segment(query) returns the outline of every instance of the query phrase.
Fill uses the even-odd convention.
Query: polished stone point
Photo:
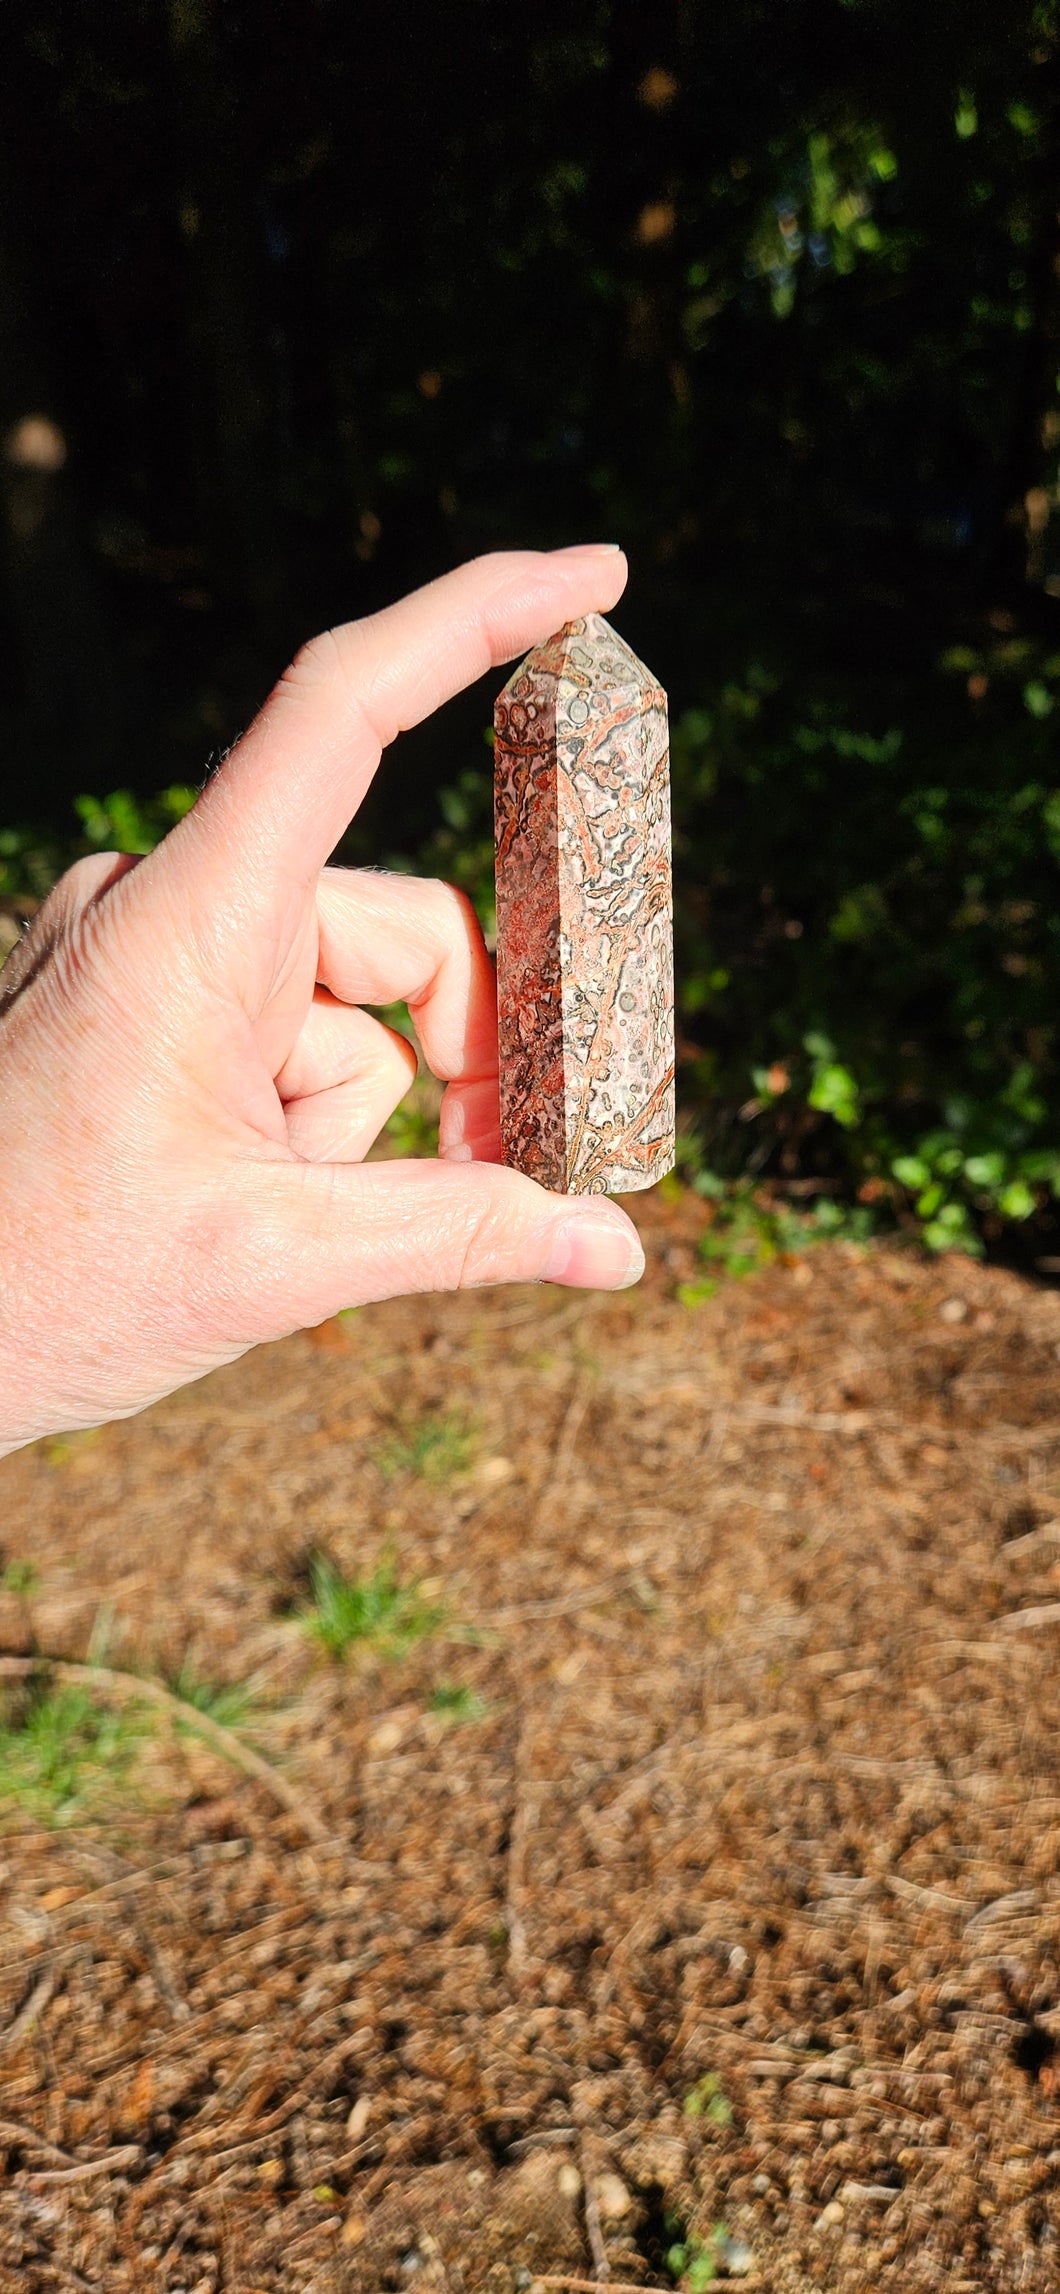
[[[665,692],[604,618],[592,614],[573,620],[515,669],[495,707],[495,806],[501,1129],[504,1162],[559,1193],[621,1193],[649,1187],[674,1163],[674,1016],[668,724]]]

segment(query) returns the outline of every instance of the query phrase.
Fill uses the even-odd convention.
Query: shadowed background
[[[983,1243],[1049,1259],[1056,1155],[1056,904],[1060,803],[1053,712],[1060,685],[1058,23],[1054,4],[912,6],[911,0],[539,5],[529,12],[463,0],[423,15],[313,0],[295,10],[177,0],[156,8],[12,2],[7,17],[0,249],[2,889],[10,902],[39,892],[77,843],[148,843],[185,799],[144,805],[159,789],[191,787],[237,733],[299,640],[319,626],[365,612],[482,548],[616,537],[632,560],[619,625],[669,687],[674,718],[685,1161],[689,1174],[822,1183],[820,1204],[917,1224],[933,1248]],[[488,692],[480,689],[406,742],[385,770],[348,853],[444,868],[490,909]]]

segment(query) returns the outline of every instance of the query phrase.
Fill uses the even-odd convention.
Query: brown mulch
[[[380,1306],[262,1352],[120,1428],[35,1448],[0,1466],[0,1531],[7,1556],[34,1560],[37,1589],[0,1595],[0,1651],[100,1652],[110,1668],[258,1684],[246,1737],[301,1798],[293,1810],[207,1745],[164,1728],[147,1742],[119,1807],[53,1831],[13,1814],[0,1835],[0,2287],[203,2294],[375,2294],[375,2290],[673,2285],[667,2249],[724,2221],[723,2256],[759,2289],[1043,2290],[1060,2284],[1060,1359],[1060,1298],[994,1269],[837,1245],[768,1269],[690,1310],[671,1295],[689,1269],[698,1206],[653,1198],[640,1205],[652,1270],[642,1290],[613,1299],[533,1290]],[[391,1550],[447,1621],[401,1659],[329,1663],[291,1618],[313,1548],[355,1573]],[[471,1464],[439,1487],[393,1465],[394,1437],[434,1411],[462,1411],[476,1435]],[[474,1692],[470,1718],[430,1709],[445,1684]]]

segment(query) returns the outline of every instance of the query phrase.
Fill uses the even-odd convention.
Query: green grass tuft
[[[433,1691],[428,1705],[432,1715],[442,1718],[454,1725],[479,1721],[486,1717],[490,1709],[488,1703],[476,1692],[464,1683],[442,1682]]]
[[[839,1239],[865,1243],[876,1225],[872,1211],[858,1204],[849,1208],[823,1195],[809,1212],[799,1212],[780,1200],[770,1200],[748,1182],[725,1183],[704,1172],[692,1185],[714,1205],[711,1217],[699,1240],[698,1253],[710,1271],[677,1287],[678,1302],[692,1309],[716,1296],[721,1279],[741,1279],[773,1263],[779,1257],[792,1258],[827,1240]]]
[[[7,1562],[0,1577],[0,1589],[18,1598],[24,1599],[39,1588],[41,1580],[35,1564],[29,1559],[12,1557]]]
[[[714,2125],[724,2128],[732,2123],[733,2115],[732,2106],[723,2090],[717,2073],[707,2072],[685,2097],[683,2107],[685,2116],[691,2118],[704,2118]]]
[[[180,1700],[219,1725],[231,1729],[237,1728],[253,1714],[256,1702],[253,1690],[245,1682],[214,1683],[200,1679],[186,1661],[166,1684]],[[178,1720],[177,1727],[189,1732],[193,1725],[188,1721]]]
[[[305,1631],[332,1656],[342,1659],[356,1646],[394,1657],[436,1632],[446,1616],[442,1608],[425,1600],[416,1581],[400,1582],[392,1559],[385,1557],[371,1571],[360,1577],[347,1578],[326,1555],[314,1555],[310,1563],[311,1601],[299,1613]]]
[[[706,2237],[693,2230],[684,2229],[679,2218],[670,2216],[667,2228],[680,2234],[666,2252],[666,2265],[673,2279],[678,2282],[683,2294],[699,2294],[718,2278],[725,2259],[729,2236],[724,2222],[716,2222]]]
[[[377,1454],[377,1464],[387,1478],[409,1473],[432,1485],[441,1485],[467,1470],[474,1455],[476,1438],[474,1430],[460,1411],[427,1413],[421,1420],[410,1424]]]
[[[0,1812],[18,1812],[46,1824],[62,1825],[94,1811],[123,1785],[140,1744],[150,1728],[150,1717],[143,1707],[125,1703],[117,1710],[106,1709],[84,1686],[51,1684],[46,1669],[5,1698],[0,1726]]]

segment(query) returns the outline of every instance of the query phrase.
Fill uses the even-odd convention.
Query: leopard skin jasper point
[[[674,1016],[668,729],[665,692],[604,618],[593,614],[573,620],[521,663],[498,697],[495,712],[495,800],[501,1122],[504,1161],[559,1193],[627,1192],[651,1186],[674,1162]]]

